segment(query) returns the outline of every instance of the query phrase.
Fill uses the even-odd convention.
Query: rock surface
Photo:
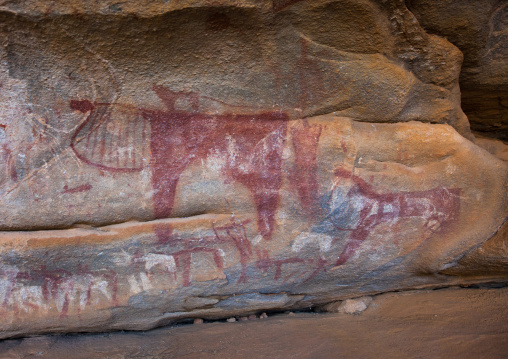
[[[234,168],[230,170],[233,176],[223,177],[231,163],[228,153],[216,155],[199,166],[189,166],[173,195],[179,219],[163,219],[96,227],[24,232],[11,231],[1,233],[3,307],[2,336],[51,331],[86,331],[110,329],[146,329],[187,317],[216,318],[270,309],[299,308],[360,294],[453,283],[454,279],[437,273],[454,265],[464,254],[493,235],[506,216],[506,164],[463,138],[448,126],[417,123],[397,124],[368,124],[330,116],[289,122],[286,130],[280,130],[280,122],[253,152],[259,158],[265,156],[262,151],[272,143],[271,159],[253,173],[251,181],[258,180],[264,192],[260,194],[255,187],[241,186]],[[273,168],[265,175],[280,186],[267,190],[257,175],[272,165],[273,161],[279,161],[277,171]],[[130,179],[127,183],[145,198],[143,181],[135,182],[131,173],[115,175],[118,184],[123,176]],[[62,172],[47,170],[40,180],[48,186],[57,185]],[[171,214],[171,203],[164,198],[154,202],[155,210]],[[113,198],[118,188],[98,187],[107,193],[98,192],[88,198]],[[51,198],[42,199],[31,208],[41,214],[51,203]],[[70,203],[76,202],[91,190],[68,193]],[[205,206],[218,213],[197,215],[193,211]],[[127,215],[131,204],[124,202],[117,215]],[[113,214],[116,205],[97,201]],[[304,159],[298,158],[299,146],[307,145]],[[80,165],[86,171],[98,171],[93,165]],[[247,157],[245,174],[254,159]],[[68,170],[74,162],[60,163]],[[179,205],[178,199],[185,199],[185,205]],[[291,138],[284,142],[282,133]],[[79,186],[68,182],[71,189]],[[82,215],[78,208],[73,215]]]
[[[154,5],[135,1],[118,3],[79,1],[60,3],[37,1],[7,2],[0,9],[0,247],[0,338],[47,332],[101,331],[123,329],[142,330],[184,319],[243,317],[260,311],[296,309],[386,291],[480,282],[492,276],[462,276],[484,259],[468,259],[476,249],[494,235],[508,218],[507,163],[476,145],[460,105],[459,76],[462,54],[452,43],[424,31],[402,1],[216,1],[185,0]]]
[[[330,303],[322,307],[323,311],[330,312],[349,314],[360,314],[368,308],[372,301],[372,297],[368,296],[364,296],[364,297],[348,299],[347,300]]]
[[[508,145],[502,141],[496,139],[485,137],[475,132],[475,143],[486,150],[490,153],[504,161],[508,161]]]
[[[470,121],[473,129],[503,140],[508,141],[508,2],[496,0],[410,0],[405,1],[424,29],[430,33],[445,37],[462,51],[464,55],[464,64],[460,77],[462,97],[462,106]]]
[[[375,297],[372,305],[361,315],[297,313],[293,316],[281,315],[271,316],[267,319],[233,323],[209,323],[158,329],[147,332],[129,332],[91,335],[41,336],[0,342],[0,359],[42,358],[55,359],[68,359],[70,352],[75,359],[116,358],[263,358],[334,358],[377,358],[381,357],[398,358],[480,358],[499,359],[506,358],[508,351],[508,312],[506,306],[508,291],[504,289],[451,289],[383,294]]]
[[[457,265],[443,271],[444,274],[468,277],[483,277],[506,278],[508,275],[508,222],[505,223],[494,236],[477,248],[460,259]]]

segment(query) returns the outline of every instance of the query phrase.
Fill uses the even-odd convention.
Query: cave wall
[[[464,55],[464,62],[460,76],[460,84],[462,96],[462,107],[470,122],[472,129],[490,137],[494,137],[506,141],[508,140],[508,5],[505,1],[495,0],[478,1],[468,0],[464,1],[450,0],[441,1],[427,0],[410,0],[406,3],[424,29],[428,32],[445,38],[459,48]]]
[[[309,307],[341,299],[389,291],[506,280],[506,229],[500,229],[508,216],[506,144],[474,138],[465,109],[475,130],[503,139],[499,128],[475,117],[466,109],[467,87],[487,93],[474,85],[481,82],[499,95],[503,82],[501,42],[490,43],[490,65],[479,65],[463,47],[478,42],[456,41],[438,28],[441,5],[424,2],[335,0],[303,1],[182,0],[161,2],[13,1],[0,6],[0,287],[1,337],[50,332],[102,331],[123,329],[142,330],[189,318],[220,318],[262,311]]]

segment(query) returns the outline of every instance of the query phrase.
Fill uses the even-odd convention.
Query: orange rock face
[[[104,8],[78,1],[48,8],[43,1],[10,8],[2,13],[4,46],[1,50],[0,173],[0,304],[2,337],[56,331],[141,330],[188,318],[223,318],[273,309],[303,308],[336,300],[387,291],[481,281],[484,277],[458,276],[452,270],[469,266],[465,255],[494,235],[507,218],[507,163],[472,143],[467,119],[460,108],[458,82],[461,53],[446,40],[426,34],[401,2],[299,1],[222,1],[185,1],[144,7],[135,2]]]

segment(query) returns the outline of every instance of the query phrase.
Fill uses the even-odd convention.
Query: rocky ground
[[[306,312],[300,313],[268,314],[268,318],[233,322],[218,322],[168,327],[144,332],[120,332],[104,334],[45,336],[6,340],[0,343],[0,359],[34,358],[201,358],[506,358],[508,354],[508,287],[500,288],[456,288],[427,291],[414,291],[383,294],[375,297],[370,306],[360,315]]]

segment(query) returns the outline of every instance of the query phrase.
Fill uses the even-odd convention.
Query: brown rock
[[[477,248],[473,249],[462,258],[453,266],[441,272],[444,274],[465,277],[490,277],[506,279],[508,272],[508,222],[505,222],[503,226],[499,229],[495,235]]]
[[[458,84],[461,53],[446,40],[425,33],[401,1],[217,1],[182,1],[151,5],[137,1],[93,3],[75,0],[64,4],[27,1],[4,4],[0,13],[0,159],[0,337],[54,332],[142,330],[184,319],[234,319],[255,312],[296,309],[385,291],[483,281],[485,277],[469,279],[443,273],[494,234],[507,217],[507,164],[463,137],[472,138],[460,104]]]
[[[495,232],[506,217],[506,164],[463,138],[448,126],[417,123],[397,124],[368,124],[331,116],[289,122],[287,129],[274,119],[266,124],[275,128],[248,154],[231,141],[229,151],[240,154],[232,159],[227,152],[208,157],[205,161],[188,168],[176,188],[174,211],[185,218],[126,223],[108,226],[32,232],[5,232],[1,233],[2,337],[60,329],[66,331],[118,329],[146,329],[190,316],[211,319],[241,315],[246,312],[309,307],[313,304],[384,291],[456,283],[455,276],[432,276],[449,267]],[[262,193],[236,175],[240,169],[262,188]],[[267,173],[271,185],[280,183],[267,192],[259,174]],[[161,213],[168,210],[168,202],[152,200]],[[114,189],[102,188],[100,198],[112,197]],[[194,215],[199,206],[208,206],[210,214]],[[265,167],[278,163],[280,171],[263,172]],[[265,160],[266,165],[255,167],[254,158]],[[129,181],[133,188],[143,188],[146,184]],[[59,178],[61,172],[47,170],[47,174]],[[271,157],[265,157],[264,148],[271,148]],[[116,173],[117,180],[131,174]],[[69,193],[77,199],[83,192]],[[92,170],[94,166],[83,164],[82,168]]]
[[[502,141],[495,139],[482,136],[475,132],[475,143],[486,150],[490,153],[504,161],[508,161],[508,145]]]
[[[508,288],[492,289],[454,289],[389,293],[376,296],[376,304],[363,313],[361,317],[329,313],[317,315],[313,313],[300,313],[298,317],[278,316],[268,321],[251,321],[241,326],[241,330],[236,326],[221,322],[211,323],[207,325],[168,327],[145,332],[121,332],[98,335],[91,334],[55,336],[51,335],[0,341],[0,355],[2,359],[33,357],[45,359],[68,359],[71,352],[73,359],[141,357],[162,357],[166,358],[203,357],[237,358],[248,352],[248,358],[262,359],[275,357],[306,359],[310,358],[335,358],[339,352],[341,358],[405,358],[412,357],[435,358],[504,358],[507,352],[508,312],[506,305],[508,298]]]
[[[506,18],[508,11],[508,5],[505,1],[489,0],[482,1],[470,0],[412,0],[407,2],[420,23],[428,32],[445,37],[464,53],[464,64],[460,79],[462,98],[462,106],[470,121],[473,129],[504,140],[508,140],[508,25]]]

